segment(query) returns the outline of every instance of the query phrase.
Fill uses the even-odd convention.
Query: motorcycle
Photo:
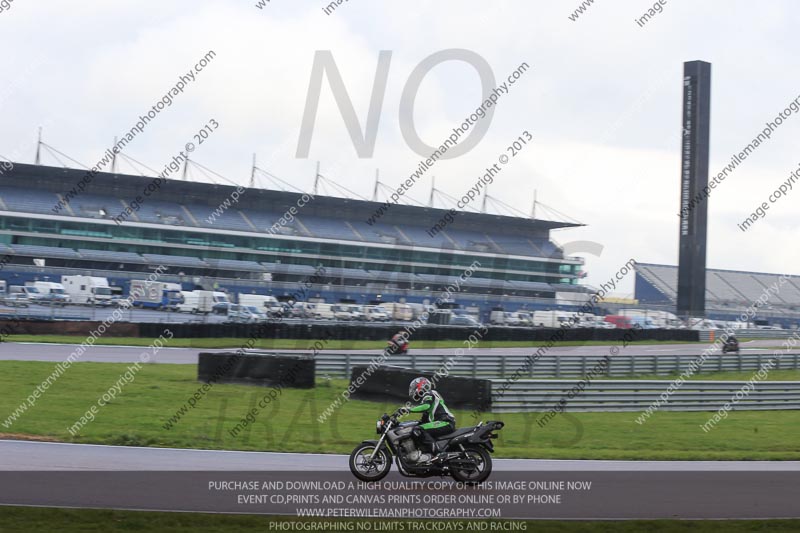
[[[738,354],[740,350],[738,341],[735,339],[729,339],[722,345],[722,353],[734,352]]]
[[[469,484],[480,484],[488,478],[492,470],[492,459],[490,453],[494,451],[492,440],[499,437],[494,432],[503,428],[504,423],[499,421],[482,422],[475,426],[460,429],[436,439],[436,448],[438,452],[429,463],[417,463],[409,459],[410,455],[419,450],[417,442],[413,437],[418,421],[399,422],[397,413],[390,415],[384,414],[377,423],[376,431],[381,436],[379,440],[364,440],[352,452],[349,459],[350,470],[357,479],[367,482],[379,481],[389,473],[393,459],[399,472],[407,477],[451,476],[457,481]]]
[[[404,338],[395,336],[387,342],[387,348],[391,354],[407,354],[409,347],[410,343]]]

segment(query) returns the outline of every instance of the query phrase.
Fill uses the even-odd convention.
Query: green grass
[[[123,388],[122,395],[100,410],[95,420],[86,426],[73,438],[67,429],[117,381],[128,365],[112,363],[79,363],[72,366],[11,428],[4,428],[2,422],[53,369],[53,363],[4,361],[0,363],[0,432],[79,443],[297,452],[349,453],[360,440],[374,438],[374,421],[384,412],[390,412],[398,406],[364,401],[348,401],[327,421],[321,424],[316,419],[344,389],[346,381],[321,382],[317,388],[308,390],[284,389],[279,401],[268,405],[246,431],[235,437],[228,433],[269,389],[236,385],[216,385],[169,431],[162,426],[198,388],[195,365],[145,364],[134,381]],[[656,412],[644,425],[635,424],[636,413],[580,413],[559,415],[542,429],[536,423],[537,413],[521,413],[483,416],[507,422],[497,442],[497,457],[518,458],[696,460],[796,460],[800,459],[800,411],[736,411],[707,434],[700,429],[711,413]],[[474,423],[469,412],[456,411],[460,427]]]
[[[247,339],[241,338],[175,338],[170,340],[168,347],[222,348],[240,348]],[[10,335],[4,338],[4,342],[79,344],[86,339],[82,336],[56,335]],[[324,350],[353,350],[382,349],[387,345],[385,340],[374,341],[368,340],[331,340],[324,343]],[[311,340],[283,339],[257,339],[254,348],[269,349],[311,349],[315,341]],[[150,346],[152,339],[133,337],[99,337],[94,344],[105,345]],[[464,340],[446,340],[436,341],[412,340],[412,349],[453,348],[464,347]],[[494,342],[480,342],[482,348],[500,348],[539,347],[544,343],[533,341],[496,341]],[[607,346],[618,345],[618,341],[561,341],[556,346],[570,347],[579,346]],[[682,341],[633,341],[629,345],[701,344],[696,342]]]
[[[234,531],[270,531],[270,524],[276,522],[315,521],[311,519],[299,519],[258,515],[234,515],[103,510],[89,510],[13,507],[0,507],[0,533],[40,531],[58,531],[62,533],[91,532],[163,531],[192,533],[196,532],[211,533]],[[722,527],[719,521],[670,521],[666,520],[600,521],[562,521],[542,520],[538,521],[524,521],[526,528],[514,530],[541,533],[575,532],[580,533],[638,533],[644,531],[657,533],[678,532],[702,533],[724,531],[728,533],[762,532],[779,533],[795,532],[800,530],[800,520],[725,520]],[[385,531],[424,531],[409,524],[410,521],[393,519],[392,522],[404,522],[404,527],[390,529]],[[352,523],[352,531],[358,531],[357,520],[325,519],[325,523]],[[462,524],[462,530],[467,531],[467,521],[447,520],[448,524]],[[321,529],[308,529],[323,533],[331,530]],[[379,524],[380,520],[371,520],[371,524]],[[498,520],[492,522],[501,524],[508,521]],[[368,526],[362,530],[377,530]],[[339,524],[338,531],[346,530]]]

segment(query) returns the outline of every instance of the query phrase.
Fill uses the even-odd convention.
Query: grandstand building
[[[706,313],[709,318],[720,320],[735,320],[750,306],[764,294],[766,288],[773,286],[782,275],[774,274],[715,269],[706,269]],[[636,263],[635,298],[646,307],[674,309],[677,301],[678,281],[678,266]],[[800,276],[789,276],[787,282],[781,285],[778,294],[771,296],[767,305],[759,310],[756,320],[763,321],[788,328],[797,327],[800,322]]]
[[[96,174],[86,188],[68,199],[63,196],[85,177],[86,171],[16,163],[0,177],[0,255],[8,259],[0,275],[10,285],[44,278],[55,279],[66,273],[104,276],[127,292],[127,284],[162,265],[168,267],[167,281],[179,281],[189,288],[221,288],[233,293],[249,292],[282,296],[295,291],[298,282],[308,278],[322,265],[326,277],[309,292],[313,298],[330,302],[348,301],[359,303],[382,301],[427,302],[477,260],[480,268],[454,298],[464,306],[478,306],[483,313],[500,304],[512,309],[555,309],[585,298],[586,289],[578,285],[583,259],[567,257],[550,239],[550,230],[573,227],[579,224],[478,213],[462,213],[444,230],[432,236],[426,231],[447,213],[444,209],[396,205],[377,222],[369,225],[363,220],[380,207],[381,203],[318,195],[310,198],[300,193],[171,180],[148,196],[142,194],[154,178],[117,174]],[[236,201],[219,207],[238,190]]]

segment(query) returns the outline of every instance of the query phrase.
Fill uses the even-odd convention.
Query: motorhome
[[[112,295],[107,278],[101,277],[78,275],[66,275],[61,277],[61,283],[73,303],[89,305],[111,305]]]
[[[413,311],[410,305],[406,303],[392,302],[387,302],[380,305],[388,311],[389,318],[398,321],[411,321],[413,318]]]
[[[175,309],[180,302],[181,284],[155,281],[135,280],[130,281],[130,293],[133,307],[148,308],[162,310],[171,309]]]

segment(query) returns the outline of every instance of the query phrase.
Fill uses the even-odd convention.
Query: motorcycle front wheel
[[[386,450],[382,448],[376,452],[374,458],[369,459],[375,449],[375,445],[364,443],[356,447],[351,454],[349,460],[349,466],[351,471],[355,477],[362,481],[368,482],[379,481],[387,475],[391,468],[391,456]]]

